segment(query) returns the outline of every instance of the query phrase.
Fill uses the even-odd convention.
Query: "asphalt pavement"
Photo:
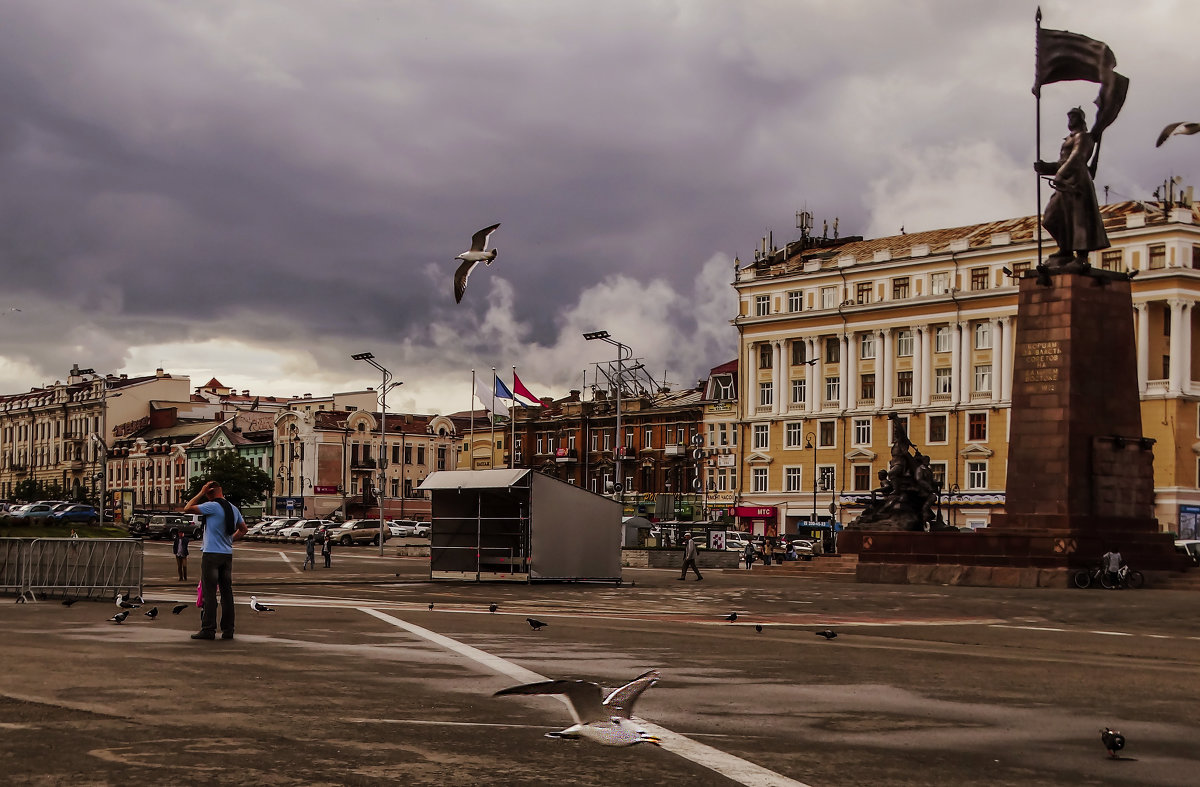
[[[234,641],[192,642],[198,623],[194,582],[178,583],[168,544],[147,544],[145,598],[161,612],[152,622],[135,609],[123,625],[107,622],[116,609],[111,600],[0,604],[5,669],[0,681],[0,746],[6,783],[16,785],[641,785],[1194,784],[1200,767],[1199,594],[1182,591],[1035,590],[850,584],[740,570],[706,571],[704,581],[678,581],[674,571],[626,569],[622,585],[429,583],[426,559],[398,557],[391,541],[381,558],[373,547],[335,548],[332,567],[301,572],[301,545],[247,544],[236,551],[237,632]],[[530,679],[572,677],[618,686],[649,668],[660,670],[662,680],[643,695],[635,711],[665,744],[615,748],[543,737],[571,723],[566,706],[550,697],[492,697],[495,691]],[[1121,730],[1129,741],[1120,761],[1108,758],[1098,734],[1105,725]],[[251,593],[277,609],[274,613],[251,613]],[[524,620],[532,616],[549,624],[535,633]],[[814,633],[827,627],[839,634],[830,642]],[[190,603],[180,616],[169,613],[174,603]]]

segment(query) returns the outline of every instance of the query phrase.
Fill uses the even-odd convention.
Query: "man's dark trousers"
[[[201,576],[203,605],[201,629],[202,633],[216,634],[216,622],[217,590],[220,590],[221,618],[221,630],[232,637],[234,631],[235,611],[231,579],[232,561],[232,554],[203,552],[201,562]]]

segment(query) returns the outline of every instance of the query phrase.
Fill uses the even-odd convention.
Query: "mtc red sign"
[[[336,486],[314,486],[314,493],[320,495],[333,494],[337,494],[339,488]]]
[[[741,506],[733,508],[735,516],[751,518],[772,518],[776,516],[776,507],[759,507]]]

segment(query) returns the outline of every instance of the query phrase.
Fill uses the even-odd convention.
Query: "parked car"
[[[812,541],[804,539],[797,539],[790,542],[798,556],[802,559],[811,559],[815,553],[814,545]]]
[[[155,514],[150,517],[146,527],[145,537],[155,539],[161,538],[173,540],[178,532],[186,532],[191,539],[201,538],[203,528],[184,515],[171,513],[173,514]]]
[[[311,519],[301,519],[289,526],[278,530],[278,535],[288,539],[305,539],[310,535],[315,535],[318,529],[333,524],[327,520]]]
[[[49,519],[52,512],[53,506],[45,503],[36,503],[10,513],[10,520],[12,524],[23,525],[41,525],[46,523]]]
[[[263,535],[263,530],[271,523],[267,521],[262,521],[249,527],[246,534],[246,538],[250,538]]]
[[[264,524],[259,534],[263,536],[279,536],[282,530],[302,520],[298,518],[286,518],[284,519],[276,519]]]
[[[348,546],[352,544],[379,544],[379,520],[351,520],[328,531],[328,537],[337,543]],[[389,531],[385,537],[385,541],[392,537]]]
[[[51,516],[52,521],[57,524],[81,524],[96,525],[99,521],[99,513],[96,508],[90,505],[76,504],[55,512]]]
[[[428,522],[417,522],[413,529],[412,536],[420,538],[429,538],[431,535],[431,524]]]
[[[406,538],[412,536],[418,523],[416,520],[409,520],[392,520],[389,524],[393,536]]]
[[[1200,540],[1192,539],[1186,539],[1182,540],[1177,540],[1173,543],[1178,551],[1190,557],[1194,564],[1200,565]]]

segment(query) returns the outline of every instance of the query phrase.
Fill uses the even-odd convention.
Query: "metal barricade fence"
[[[0,542],[0,592],[19,594],[25,591],[23,577],[25,550],[22,545],[29,542],[25,539],[3,538]]]
[[[0,547],[0,555],[17,557],[16,578],[19,584],[14,588],[6,584],[0,587],[7,590],[15,589],[21,596],[35,601],[39,595],[57,595],[89,598],[94,597],[112,597],[119,591],[141,596],[143,579],[143,545],[140,539],[106,539],[42,538],[38,539],[7,539],[18,542],[16,549]],[[3,571],[8,571],[6,562]]]

